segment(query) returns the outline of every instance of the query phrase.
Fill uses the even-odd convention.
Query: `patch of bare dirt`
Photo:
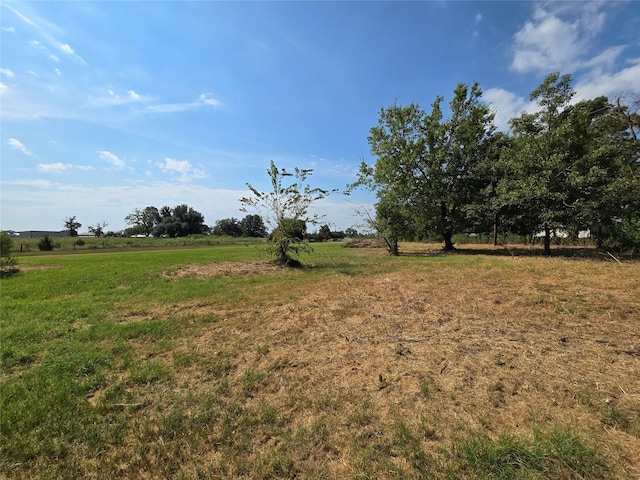
[[[273,273],[285,268],[272,262],[263,261],[261,262],[221,262],[202,265],[198,264],[187,265],[174,270],[164,272],[163,276],[171,278],[193,277],[200,278],[208,278],[216,276],[249,275],[255,275]]]

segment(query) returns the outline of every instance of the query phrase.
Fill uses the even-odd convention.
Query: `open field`
[[[639,479],[640,469],[640,261],[616,261],[605,255],[543,258],[530,249],[520,251],[465,244],[459,254],[441,255],[433,245],[401,245],[407,254],[395,259],[380,249],[347,249],[336,243],[314,245],[315,254],[303,257],[304,269],[281,269],[268,264],[256,249],[244,246],[19,257],[20,273],[0,280],[1,307],[0,478],[360,478],[594,478]]]

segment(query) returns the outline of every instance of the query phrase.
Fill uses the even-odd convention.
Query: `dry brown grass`
[[[144,314],[155,317],[190,311],[197,323],[198,316],[215,313],[217,320],[176,341],[172,350],[153,357],[174,371],[171,383],[144,393],[150,404],[140,422],[167,416],[168,398],[205,396],[218,389],[227,402],[257,416],[272,412],[278,432],[301,433],[316,440],[297,449],[290,447],[294,440],[271,436],[268,429],[255,428],[244,449],[243,462],[251,467],[246,476],[253,476],[274,452],[285,452],[301,477],[351,478],[371,461],[377,478],[394,477],[393,470],[407,467],[404,456],[389,456],[384,471],[374,466],[383,460],[367,457],[364,451],[375,452],[375,443],[390,443],[400,420],[418,434],[422,447],[436,458],[458,438],[479,430],[494,436],[504,433],[529,435],[534,427],[566,426],[585,435],[608,458],[613,478],[640,478],[640,264],[608,262],[584,259],[499,256],[448,257],[439,262],[417,257],[439,255],[433,248],[402,246],[417,258],[399,258],[396,265],[379,274],[337,275],[307,278],[294,287],[255,304],[224,307],[207,304],[185,304]],[[222,446],[224,423],[218,418],[199,442],[184,440],[181,473],[195,476],[195,465],[220,465],[220,476],[243,475],[242,467],[233,463],[233,451]],[[238,274],[281,274],[278,268],[266,263],[246,264],[239,263],[192,267],[171,274],[199,277]],[[210,366],[223,357],[230,359],[223,374]],[[177,368],[172,362],[180,355],[192,355],[194,359]],[[611,412],[626,412],[631,425],[617,422]],[[383,258],[383,250],[361,250],[356,254]]]

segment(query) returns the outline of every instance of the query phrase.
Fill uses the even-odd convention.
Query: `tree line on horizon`
[[[536,113],[524,113],[510,120],[510,132],[496,131],[492,109],[483,101],[480,85],[459,84],[449,105],[449,115],[446,119],[442,107],[443,97],[437,97],[427,113],[416,103],[403,106],[396,104],[381,109],[378,124],[370,129],[368,141],[376,163],[372,166],[362,160],[357,181],[347,191],[363,186],[376,193],[375,213],[367,212],[370,225],[384,238],[390,253],[398,255],[398,240],[419,240],[437,235],[443,240],[445,250],[454,250],[453,234],[469,232],[493,234],[495,244],[500,234],[530,235],[545,231],[544,253],[550,254],[550,233],[559,227],[577,235],[578,230],[590,230],[599,246],[640,247],[640,143],[638,139],[640,98],[625,107],[620,97],[613,103],[603,96],[571,104],[574,94],[571,75],[549,74],[529,97],[539,105]]]

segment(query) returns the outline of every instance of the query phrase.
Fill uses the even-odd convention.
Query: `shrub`
[[[46,235],[38,242],[38,246],[39,250],[44,251],[51,251],[54,249],[54,245],[52,239],[47,235]]]
[[[0,232],[0,266],[8,266],[16,264],[15,258],[11,257],[11,253],[13,246],[13,240],[8,232]]]

